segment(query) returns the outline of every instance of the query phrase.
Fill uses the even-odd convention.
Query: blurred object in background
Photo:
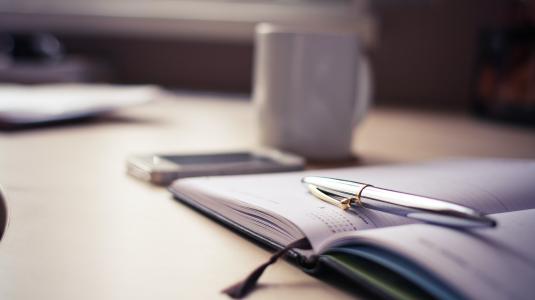
[[[251,84],[254,27],[257,23],[265,21],[286,24],[347,27],[357,29],[366,43],[373,44],[374,20],[368,10],[368,0],[146,0],[94,0],[90,1],[70,0],[0,0],[0,28],[5,31],[16,32],[26,32],[45,31],[53,33],[62,43],[67,54],[79,56],[106,63],[113,71],[111,81],[115,83],[155,84],[172,88],[237,92],[251,92]]]
[[[64,56],[63,46],[57,38],[51,34],[43,33],[37,33],[33,34],[16,34],[6,35],[7,39],[11,39],[11,48],[10,50],[11,56],[15,62],[20,61],[47,62],[56,62],[61,60]]]
[[[477,67],[474,91],[475,95],[474,109],[476,113],[489,117],[513,122],[535,124],[535,23],[533,3],[528,1],[511,1],[504,28],[483,31],[479,43],[479,60]]]
[[[63,46],[56,36],[48,33],[21,33],[11,34],[5,33],[0,35],[0,82],[23,83],[42,83],[65,82],[86,82],[105,81],[109,79],[108,70],[101,64],[83,57],[72,57],[66,54]]]
[[[34,85],[0,84],[0,129],[22,126],[85,118],[112,112],[120,108],[143,104],[158,98],[162,93],[159,88],[152,86],[122,86],[102,84],[54,84]]]
[[[61,41],[65,55],[62,60],[79,57],[90,65],[102,65],[114,71],[108,79],[114,83],[143,84],[149,83],[171,88],[249,93],[252,87],[253,31],[255,24],[263,21],[288,25],[296,24],[322,26],[345,26],[358,29],[366,46],[374,71],[376,104],[436,109],[467,110],[474,104],[474,67],[478,58],[478,38],[482,28],[503,28],[503,14],[514,0],[478,0],[462,1],[440,0],[240,0],[96,0],[89,1],[73,0],[0,0],[0,29],[9,32],[50,32]],[[0,65],[5,65],[5,56],[0,56]],[[83,78],[78,81],[93,81]]]
[[[12,38],[8,35],[3,34],[5,35],[0,34],[0,70],[7,68],[7,67],[11,61],[10,53],[11,53],[13,46],[13,42]]]

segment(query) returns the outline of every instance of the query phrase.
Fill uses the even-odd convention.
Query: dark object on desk
[[[65,55],[62,43],[54,35],[45,33],[35,33],[33,34],[17,34],[5,35],[6,44],[10,44],[9,51],[10,54],[15,61],[50,61],[60,61]]]
[[[0,58],[0,82],[9,83],[39,84],[44,83],[67,83],[90,82],[106,82],[111,76],[111,71],[102,63],[89,59],[81,57],[69,57],[60,61],[46,62],[39,62],[29,61],[17,62],[10,59]]]
[[[75,57],[67,54],[61,41],[52,34],[42,33],[28,33],[26,34],[0,34],[0,82],[19,83],[45,83],[68,82],[98,82],[108,81],[111,77],[111,71],[102,62],[84,57]]]
[[[7,212],[7,208],[5,199],[2,192],[2,189],[0,189],[0,240],[1,240],[5,231],[7,224],[7,219],[8,217]]]

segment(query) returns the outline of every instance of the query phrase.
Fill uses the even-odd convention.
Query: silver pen
[[[410,218],[429,223],[446,226],[457,227],[492,227],[496,226],[496,221],[471,208],[445,201],[376,187],[368,184],[338,179],[323,177],[309,176],[311,177],[304,177],[302,181],[313,195],[322,200],[339,207],[345,210],[353,206],[358,206]]]

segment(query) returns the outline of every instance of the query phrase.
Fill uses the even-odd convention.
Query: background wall
[[[253,46],[252,42],[232,42],[189,40],[179,40],[173,39],[106,36],[80,36],[64,35],[60,38],[65,44],[68,52],[90,56],[101,61],[109,62],[115,81],[123,83],[153,83],[175,88],[210,90],[234,92],[249,92],[251,85]]]
[[[408,1],[407,5],[402,5],[400,0],[395,6],[391,1],[375,1],[375,10],[379,23],[379,44],[370,52],[374,66],[376,82],[376,95],[378,102],[414,104],[440,106],[464,106],[469,102],[471,79],[476,59],[478,34],[482,28],[496,27],[502,21],[505,9],[510,1],[490,0],[476,0],[460,1]]]
[[[427,0],[398,1],[376,0],[371,2],[378,21],[378,44],[369,51],[375,71],[376,103],[448,107],[469,106],[472,71],[474,67],[478,32],[483,28],[495,26],[503,19],[503,11],[510,1],[502,0]],[[253,54],[253,42],[192,41],[157,38],[85,36],[65,36],[61,36],[70,52],[93,56],[110,63],[115,71],[115,78],[117,82],[155,83],[177,88],[215,90],[237,92],[250,92]]]

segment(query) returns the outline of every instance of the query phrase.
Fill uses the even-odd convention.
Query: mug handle
[[[364,117],[371,103],[372,96],[372,91],[373,81],[371,67],[369,60],[366,55],[360,54],[359,61],[359,67],[357,71],[357,81],[355,93],[355,102],[356,100],[354,116],[353,125],[357,125]]]

